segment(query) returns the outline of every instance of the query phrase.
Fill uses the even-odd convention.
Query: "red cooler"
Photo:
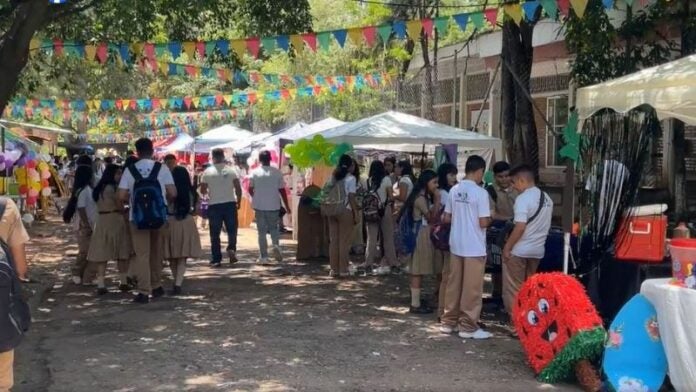
[[[643,263],[662,263],[665,255],[665,244],[667,224],[667,217],[663,215],[651,215],[649,216],[627,216],[622,219],[621,224],[616,237],[616,259],[624,261],[631,261]]]

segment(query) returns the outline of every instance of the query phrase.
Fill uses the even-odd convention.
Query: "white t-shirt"
[[[208,184],[209,205],[213,205],[226,203],[237,202],[237,198],[234,186],[234,182],[239,178],[236,169],[223,163],[212,165],[205,170],[201,178],[201,183]]]
[[[85,208],[89,223],[90,228],[94,228],[95,227],[98,211],[96,203],[93,198],[93,188],[90,186],[86,186],[83,190],[79,192],[77,200],[77,209]],[[79,211],[75,213],[75,228],[79,229],[81,221]]]
[[[350,194],[355,194],[357,191],[357,181],[355,177],[351,174],[348,174],[344,179],[344,183],[347,201]],[[347,206],[348,210],[352,210],[352,208],[349,202],[348,202]]]
[[[450,235],[450,252],[461,257],[481,257],[486,256],[486,229],[480,227],[479,219],[490,217],[490,207],[489,196],[486,190],[469,180],[463,180],[449,191],[449,200],[445,208],[445,212],[452,215],[452,219]]]
[[[276,167],[266,166],[260,166],[252,171],[250,177],[250,185],[254,190],[254,195],[252,199],[252,205],[255,210],[266,211],[277,211],[281,209],[281,196],[278,190],[286,188],[282,173]]]
[[[397,192],[398,194],[398,189],[401,185],[402,184],[406,184],[407,186],[407,193],[406,197],[408,197],[411,193],[414,187],[414,185],[410,177],[408,176],[404,176],[399,179],[397,188]]]
[[[443,189],[439,189],[440,197],[441,197],[440,200],[442,207],[442,208],[446,208],[449,203],[449,193],[448,191]]]
[[[166,185],[174,185],[172,174],[165,164],[161,164],[157,179],[161,187],[162,195],[165,205],[167,204],[166,195]],[[133,190],[135,180],[131,173],[131,168],[125,169],[118,188],[124,190],[129,190],[131,200],[130,201],[132,206]],[[156,161],[149,159],[141,159],[133,165],[143,178],[147,178],[150,174]],[[130,211],[130,217],[132,220],[132,208]]]
[[[519,257],[540,259],[544,257],[546,240],[551,226],[553,207],[553,203],[549,196],[545,193],[544,198],[544,204],[539,213],[533,221],[527,225],[522,236],[512,249],[512,255]],[[535,214],[539,207],[541,189],[534,187],[525,191],[517,197],[514,207],[514,221],[517,223],[527,223],[529,219]]]
[[[382,180],[380,185],[376,191],[377,194],[383,206],[387,200],[387,196],[388,192],[392,192],[392,183],[391,179],[386,175]],[[370,190],[374,189],[371,183],[370,185]]]

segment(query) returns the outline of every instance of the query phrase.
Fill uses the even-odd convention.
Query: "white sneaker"
[[[274,247],[272,253],[273,251],[273,256],[276,261],[280,263],[281,261],[282,263],[283,259],[281,251],[279,247]]]
[[[269,259],[266,257],[259,257],[257,260],[257,264],[262,264],[260,265],[269,264]]]
[[[464,339],[468,339],[483,340],[491,338],[493,336],[491,333],[479,328],[475,332],[471,333],[469,333],[462,331],[459,332],[459,337]]]
[[[388,266],[380,266],[374,270],[374,274],[377,275],[387,275],[391,273],[391,268]]]
[[[457,327],[453,327],[446,325],[441,325],[439,328],[440,332],[444,334],[451,334],[459,331]]]
[[[72,282],[76,285],[80,285],[82,282],[82,280],[80,276],[72,276]]]

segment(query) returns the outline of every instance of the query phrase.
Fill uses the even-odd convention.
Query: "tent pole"
[[[422,145],[421,162],[421,173],[424,169],[425,171],[425,160],[426,156],[425,149],[425,144]]]

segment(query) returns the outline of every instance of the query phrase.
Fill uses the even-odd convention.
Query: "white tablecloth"
[[[671,381],[677,391],[691,392],[696,391],[696,290],[683,288],[669,284],[670,279],[651,279],[643,282],[641,292],[655,307],[657,312],[661,338],[664,346],[669,366],[669,373]]]

